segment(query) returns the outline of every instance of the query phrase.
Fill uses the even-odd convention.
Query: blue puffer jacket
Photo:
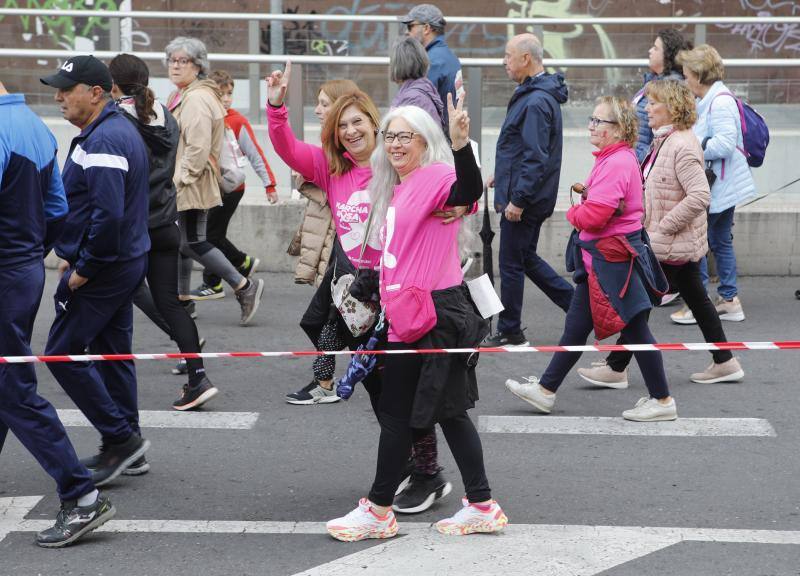
[[[711,189],[710,213],[715,214],[742,203],[756,195],[756,190],[750,167],[743,152],[743,144],[740,115],[737,104],[733,97],[719,94],[730,91],[722,81],[717,81],[711,87],[705,96],[697,101],[697,120],[693,128],[694,133],[704,145],[704,159],[712,162],[712,168],[717,178]]]
[[[516,206],[524,209],[523,218],[545,219],[552,214],[555,206],[560,174],[562,154],[562,122],[561,105],[568,99],[568,89],[561,74],[545,74],[529,77],[517,87],[508,105],[507,114],[497,141],[495,164],[495,206],[498,212],[502,211],[510,200]]]
[[[663,79],[680,80],[684,79],[681,73],[674,70],[666,75],[660,75],[650,72],[645,73],[642,88],[637,92],[632,101],[636,108],[639,125],[638,139],[635,148],[636,155],[640,164],[643,162],[650,148],[653,138],[653,134],[652,130],[649,126],[647,114],[645,110],[647,99],[644,93],[646,86],[650,81]]]

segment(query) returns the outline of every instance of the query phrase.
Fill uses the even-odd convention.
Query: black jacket
[[[562,125],[561,104],[567,101],[568,91],[563,75],[545,73],[535,77],[530,77],[517,87],[508,105],[506,117],[497,142],[495,164],[495,203],[497,211],[502,211],[510,200],[516,206],[524,209],[523,218],[545,219],[552,214],[555,206],[560,174],[562,155]]]
[[[427,429],[437,422],[454,417],[473,407],[478,398],[478,390],[475,369],[478,355],[462,354],[429,354],[423,356],[421,371],[412,410],[410,424],[412,428]],[[478,347],[489,331],[488,324],[477,312],[465,284],[446,289],[433,291],[432,296],[437,315],[437,325],[412,346],[419,349],[440,348],[467,348]]]
[[[177,122],[168,110],[158,102],[154,104],[158,116],[146,124],[139,120],[132,105],[126,105],[123,100],[119,105],[126,113],[126,117],[136,126],[146,145],[150,167],[149,182],[149,207],[148,228],[153,229],[173,223],[177,220],[176,193],[173,180],[180,131]]]

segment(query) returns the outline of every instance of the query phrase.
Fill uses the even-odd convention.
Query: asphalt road
[[[310,381],[310,358],[207,360],[207,373],[221,391],[205,412],[256,412],[260,416],[252,430],[149,428],[151,473],[141,477],[123,477],[108,488],[120,521],[187,520],[185,532],[157,531],[156,523],[120,524],[120,533],[99,532],[61,552],[36,548],[30,527],[54,517],[59,505],[52,481],[15,439],[10,437],[0,458],[0,575],[172,575],[399,574],[490,574],[499,566],[508,574],[720,575],[725,574],[800,575],[800,500],[798,496],[800,425],[800,351],[747,351],[738,353],[747,375],[741,384],[697,385],[687,377],[711,362],[708,352],[665,352],[665,366],[681,418],[755,418],[768,420],[776,435],[750,437],[565,434],[482,434],[487,469],[494,494],[512,521],[506,536],[435,537],[423,526],[456,512],[463,487],[444,440],[440,437],[440,460],[455,490],[426,513],[398,520],[405,535],[395,544],[336,542],[321,532],[320,523],[350,511],[367,492],[373,476],[379,429],[361,387],[350,402],[319,406],[288,406],[282,397]],[[238,306],[230,293],[224,300],[198,303],[200,331],[209,340],[205,351],[309,349],[297,322],[313,289],[294,285],[289,274],[265,274],[266,294],[252,327],[238,327]],[[741,278],[740,291],[747,321],[724,324],[729,340],[762,341],[800,339],[800,302],[794,299],[800,278]],[[478,367],[482,398],[472,415],[533,416],[503,385],[505,378],[542,373],[550,357],[544,354],[483,354]],[[554,417],[617,417],[646,392],[637,368],[631,366],[629,390],[602,390],[585,385],[573,372],[559,392]],[[171,362],[137,362],[141,410],[167,411],[184,379],[170,374]],[[529,283],[523,321],[532,344],[557,343],[564,315]],[[670,323],[671,307],[653,312],[650,327],[661,342],[701,342],[699,329]],[[134,347],[137,352],[176,351],[173,344],[137,312]],[[3,498],[41,496],[18,527],[3,538]],[[645,543],[648,530],[621,531],[599,527],[650,527],[727,530],[725,538],[661,536]],[[49,272],[32,348],[41,353],[53,314],[54,271]],[[40,391],[59,409],[75,408],[45,368],[39,365]],[[80,455],[92,454],[100,438],[91,427],[67,428]],[[226,533],[205,521],[242,522],[259,530]],[[601,357],[586,354],[579,366]]]

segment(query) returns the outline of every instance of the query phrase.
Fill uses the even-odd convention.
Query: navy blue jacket
[[[544,219],[552,214],[555,206],[560,174],[562,154],[562,118],[560,105],[567,101],[568,91],[563,75],[543,73],[535,77],[529,77],[517,87],[508,105],[506,117],[497,142],[495,162],[495,205],[498,212],[502,211],[510,200],[516,206],[524,209],[523,219]]]
[[[46,244],[55,236],[67,214],[67,204],[56,157],[57,148],[56,139],[45,125],[25,104],[24,96],[20,94],[0,95],[0,269],[15,268],[43,258]]]
[[[452,94],[454,106],[457,102],[457,91],[463,84],[460,61],[449,48],[443,35],[437,37],[425,47],[430,61],[430,67],[427,74],[428,79],[432,82],[438,92],[444,106],[443,115],[443,125],[448,127],[447,93]]]
[[[118,108],[115,102],[109,101],[95,120],[72,140],[68,161],[64,165],[63,180],[70,211],[62,234],[55,247],[58,256],[68,261],[79,275],[92,279],[104,266],[137,258],[149,251],[148,218],[149,169],[147,152],[143,141],[137,130]]]

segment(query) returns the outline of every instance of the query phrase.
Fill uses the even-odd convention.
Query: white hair
[[[429,113],[416,106],[402,106],[392,110],[384,116],[380,128],[380,142],[382,142],[382,135],[394,119],[401,118],[408,123],[414,133],[425,142],[426,148],[420,160],[420,168],[436,163],[443,163],[453,166],[454,162],[452,151],[439,124],[435,122]],[[390,162],[389,157],[383,146],[378,145],[371,156],[372,177],[368,187],[369,194],[372,201],[373,218],[372,231],[378,231],[383,224],[394,193],[394,187],[401,182],[397,172]],[[467,256],[470,252],[470,247],[474,238],[474,234],[465,222],[459,228],[458,241],[462,257]]]

